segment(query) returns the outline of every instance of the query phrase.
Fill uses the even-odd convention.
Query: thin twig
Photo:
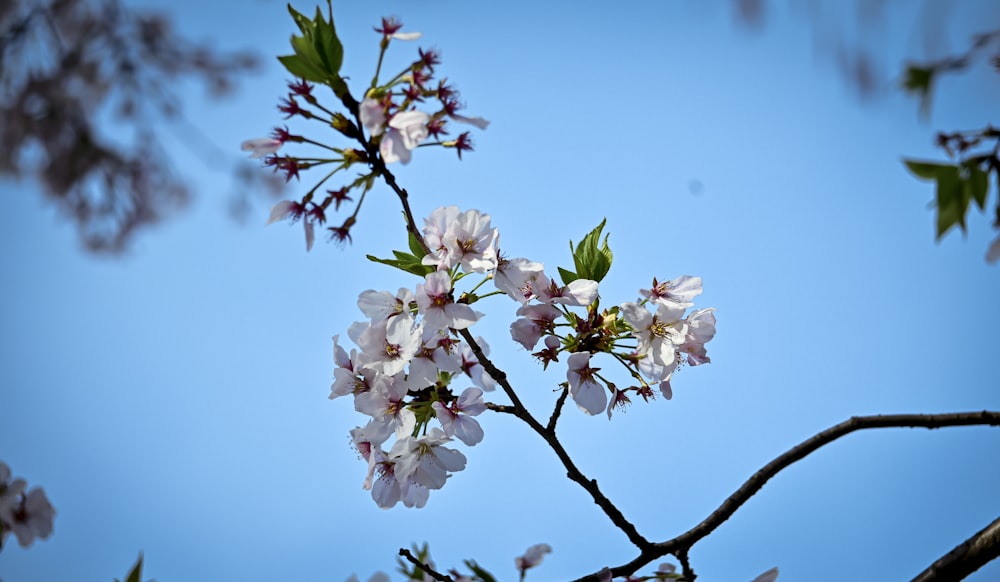
[[[554,434],[556,425],[564,404],[569,392],[567,388],[564,387],[561,392],[557,400],[545,430]]]
[[[533,417],[520,400],[508,381],[505,373],[496,367],[483,352],[482,348],[468,330],[460,330],[460,334],[470,347],[484,369],[503,389],[513,404],[512,414],[526,423],[533,430],[543,438],[560,460],[567,471],[567,477],[578,484],[591,495],[592,499],[628,538],[643,553],[653,550],[653,545],[638,532],[634,525],[627,520],[621,512],[600,490],[596,480],[588,479],[575,465],[553,431],[548,431],[538,420]]]
[[[767,481],[792,464],[806,457],[822,447],[846,435],[859,430],[879,428],[926,428],[931,429],[961,426],[1000,426],[1000,411],[975,412],[938,414],[906,414],[853,417],[817,434],[777,457],[754,474],[703,521],[688,531],[670,540],[654,544],[652,548],[641,551],[637,557],[629,562],[610,569],[615,577],[630,575],[652,561],[663,556],[687,551],[726,521],[745,503],[762,488]],[[599,580],[596,573],[580,578],[577,582]]]
[[[410,551],[405,548],[400,548],[399,555],[403,557],[439,582],[455,582],[450,576],[438,572],[412,555]]]

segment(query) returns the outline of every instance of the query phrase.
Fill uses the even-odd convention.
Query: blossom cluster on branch
[[[695,366],[709,361],[705,345],[715,335],[715,319],[711,307],[683,315],[701,289],[701,278],[685,276],[638,291],[642,299],[601,310],[597,282],[560,268],[565,285],[546,276],[543,264],[523,258],[504,259],[498,245],[499,233],[487,214],[451,206],[438,208],[424,221],[423,241],[431,251],[425,254],[415,240],[410,253],[396,251],[396,259],[380,261],[424,277],[415,289],[402,288],[397,292],[367,290],[360,294],[358,306],[369,320],[352,324],[347,335],[359,347],[348,354],[334,336],[335,377],[330,398],[353,394],[355,409],[371,418],[366,425],[352,430],[352,440],[369,467],[364,484],[380,507],[390,507],[401,501],[407,506],[423,507],[431,490],[442,488],[450,475],[465,468],[466,457],[445,445],[455,438],[472,447],[483,439],[483,430],[474,417],[488,408],[482,394],[495,388],[495,383],[460,336],[483,316],[470,305],[502,293],[519,304],[518,318],[511,326],[512,339],[530,351],[543,336],[545,348],[532,354],[546,367],[566,355],[566,381],[562,386],[581,410],[591,416],[627,406],[630,392],[647,400],[655,396],[651,383],[670,399],[672,374],[684,362]],[[602,250],[597,247],[600,226],[582,240],[574,257],[578,270],[600,279],[611,266],[606,239]],[[592,365],[592,357],[602,353],[610,355],[630,376],[632,384],[619,387],[610,374]],[[473,287],[462,293],[455,284],[473,277]],[[496,290],[479,295],[482,286],[492,280]],[[396,440],[387,452],[382,447],[393,433]],[[478,337],[476,342],[487,355],[488,344]],[[473,386],[453,386],[459,380]],[[441,427],[428,427],[435,419]]]
[[[13,478],[10,469],[5,463],[0,462],[0,547],[3,546],[9,534],[14,533],[20,547],[30,547],[36,539],[46,539],[52,534],[55,512],[42,487],[27,488],[27,482],[22,478]]]

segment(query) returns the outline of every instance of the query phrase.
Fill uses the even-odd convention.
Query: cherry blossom
[[[362,312],[373,321],[388,319],[398,314],[408,313],[411,303],[415,302],[414,292],[407,288],[400,288],[395,296],[386,291],[379,292],[372,290],[367,290],[359,294],[358,305]]]
[[[455,303],[452,294],[452,283],[449,274],[444,271],[436,271],[425,276],[425,283],[417,285],[416,300],[419,311],[422,315],[425,329],[438,330],[453,329],[457,330],[466,329],[477,321],[480,316],[468,304]]]
[[[380,150],[383,160],[387,163],[393,163],[399,161],[404,164],[410,163],[411,151],[426,139],[429,134],[427,127],[430,117],[427,113],[411,110],[397,113],[388,121],[388,129],[383,136],[380,146]]]
[[[435,211],[430,218],[425,221],[425,234],[432,253],[423,258],[423,264],[436,265],[439,270],[447,270],[460,263],[464,272],[486,273],[496,268],[498,263],[497,241],[499,236],[497,229],[491,227],[491,216],[475,210],[460,212],[454,207],[443,207]]]
[[[485,370],[476,357],[472,350],[468,345],[463,343],[460,350],[461,364],[461,368],[465,375],[471,379],[474,385],[486,391],[493,391],[496,387],[496,382]],[[488,356],[490,352],[489,344],[481,337],[477,336],[475,339],[479,345],[484,355]]]
[[[397,439],[412,433],[416,425],[416,418],[413,412],[405,407],[403,402],[409,387],[403,379],[383,374],[376,377],[372,390],[355,395],[355,409],[359,412],[371,416],[373,420],[364,431],[373,445],[382,445],[394,431]]]
[[[570,386],[570,394],[577,406],[589,415],[595,415],[604,411],[607,404],[607,394],[603,385],[595,380],[594,375],[600,368],[591,368],[589,365],[591,354],[586,352],[573,353],[568,359],[568,367],[567,376]]]
[[[421,344],[421,328],[419,324],[415,325],[412,318],[407,315],[402,315],[391,319],[372,323],[360,334],[356,341],[364,356],[362,365],[382,374],[391,375],[399,373],[414,356]]]
[[[493,275],[494,286],[515,300],[525,304],[531,299],[535,297],[534,287],[535,281],[544,276],[542,263],[534,262],[524,258],[505,259],[500,258]]]
[[[476,420],[470,417],[476,416],[486,410],[486,405],[483,399],[483,391],[476,387],[469,387],[448,407],[441,402],[434,402],[432,406],[445,434],[456,437],[468,446],[473,446],[482,441],[484,434],[482,428]]]
[[[359,114],[362,124],[372,137],[380,135],[384,132],[386,119],[385,112],[385,108],[382,102],[372,98],[366,97],[359,106]]]
[[[577,279],[560,288],[554,281],[539,281],[539,286],[537,290],[538,300],[542,302],[584,307],[591,304],[598,296],[598,283],[592,280],[584,279]]]
[[[240,148],[243,151],[251,151],[250,158],[258,159],[276,153],[282,146],[285,141],[272,138],[253,138],[242,142]]]
[[[26,493],[27,484],[25,480],[20,478],[10,480],[11,471],[5,463],[0,462],[0,535],[0,543],[13,531],[20,546],[26,548],[31,546],[35,539],[46,539],[52,534],[55,511],[42,488],[34,487]]]
[[[671,302],[659,303],[656,314],[650,313],[644,306],[631,302],[626,302],[620,306],[623,318],[633,328],[633,332],[639,343],[638,352],[642,355],[648,354],[657,365],[668,366],[676,360],[676,347],[684,342],[687,324],[679,319],[684,313],[685,308]]]
[[[692,299],[702,293],[702,278],[684,275],[671,281],[660,283],[654,277],[651,289],[643,289],[639,292],[644,298],[656,303],[672,303],[685,308],[693,305]]]
[[[445,447],[444,444],[452,440],[438,427],[430,429],[427,435],[418,438],[410,436],[405,437],[396,441],[389,453],[389,458],[395,462],[394,472],[397,480],[406,480],[411,478],[415,484],[431,489],[440,489],[452,472],[463,470],[466,464],[466,458],[461,452]]]
[[[679,349],[688,354],[687,360],[689,365],[694,366],[710,362],[705,346],[707,342],[714,338],[716,332],[715,323],[714,308],[704,308],[693,311],[686,319],[687,327],[684,344]]]
[[[532,350],[544,333],[552,330],[554,321],[563,314],[558,308],[547,304],[537,304],[535,305],[525,305],[518,309],[516,315],[521,316],[510,326],[512,338],[527,350]]]
[[[519,571],[523,580],[523,578],[526,570],[541,564],[545,555],[552,552],[551,546],[544,543],[540,543],[532,546],[528,548],[523,556],[519,556],[515,558],[515,566]]]

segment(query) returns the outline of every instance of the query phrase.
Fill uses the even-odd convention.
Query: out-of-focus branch
[[[4,2],[0,14],[0,139],[0,178],[27,179],[40,184],[47,198],[75,223],[85,246],[90,250],[113,253],[125,250],[137,232],[175,213],[189,199],[188,184],[173,169],[169,158],[159,146],[159,123],[177,118],[181,102],[174,88],[180,80],[199,79],[213,96],[229,92],[238,76],[256,67],[257,57],[248,53],[222,53],[179,36],[165,16],[132,10],[117,0],[16,0]]]
[[[906,414],[853,417],[817,434],[777,457],[754,474],[703,521],[688,531],[670,540],[654,544],[651,548],[644,550],[632,561],[610,569],[614,576],[628,576],[655,559],[670,554],[677,556],[685,554],[699,541],[710,534],[727,520],[771,479],[784,469],[837,439],[860,430],[882,428],[926,428],[931,429],[961,426],[1000,426],[1000,411],[975,412],[939,414]],[[593,582],[599,580],[597,573],[578,579]]]
[[[914,578],[912,582],[944,582],[963,579],[989,562],[1000,557],[1000,516],[990,524],[957,546]]]
[[[418,568],[423,571],[434,579],[440,582],[454,582],[450,576],[438,572],[412,555],[410,551],[405,548],[401,548],[399,551],[399,555],[403,557]]]

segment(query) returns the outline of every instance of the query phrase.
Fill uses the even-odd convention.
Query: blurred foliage
[[[136,233],[177,212],[191,196],[187,182],[176,174],[157,137],[158,124],[179,120],[180,102],[175,87],[187,80],[199,80],[214,97],[231,91],[236,78],[257,67],[258,58],[248,52],[219,53],[207,45],[194,43],[177,34],[166,15],[136,11],[117,0],[6,0],[0,3],[0,139],[0,179],[33,181],[41,186],[46,198],[74,222],[86,249],[115,254],[128,248]]]
[[[807,13],[816,38],[828,39],[826,47],[832,50],[848,84],[856,88],[862,97],[871,97],[886,83],[880,74],[877,55],[889,51],[873,49],[872,44],[882,42],[888,37],[883,29],[900,18],[893,18],[889,8],[908,15],[917,15],[914,26],[920,29],[923,42],[930,52],[941,52],[932,48],[941,45],[950,13],[960,8],[959,4],[929,0],[921,2],[894,2],[890,0],[858,0],[848,3],[827,3],[816,1],[793,6]],[[936,240],[940,239],[955,226],[967,233],[967,214],[973,203],[982,212],[987,211],[991,174],[996,182],[998,192],[993,223],[998,235],[987,252],[986,259],[992,263],[1000,260],[1000,132],[988,125],[982,129],[937,133],[935,142],[952,161],[946,162],[904,159],[904,164],[917,178],[935,182]],[[946,75],[963,73],[988,62],[1000,72],[1000,29],[973,34],[966,50],[950,56],[922,61],[909,61],[897,72],[899,88],[919,100],[921,119],[929,119],[934,92]],[[762,0],[733,0],[738,21],[759,29],[766,20],[768,5]],[[852,13],[856,17],[846,25],[836,18],[828,18],[830,5],[842,13]]]

